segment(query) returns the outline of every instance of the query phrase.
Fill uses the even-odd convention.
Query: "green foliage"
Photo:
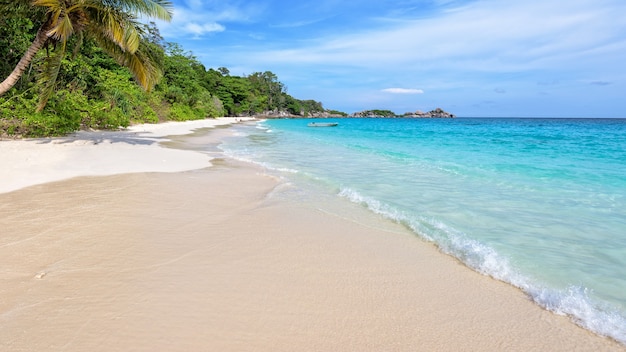
[[[96,71],[98,74],[98,82],[94,88],[100,95],[96,101],[100,103],[104,106],[100,111],[110,112],[119,116],[119,126],[127,127],[130,122],[159,122],[156,113],[149,104],[149,96],[135,84],[132,82],[132,78],[127,71],[122,71],[116,72],[102,69]],[[93,128],[93,123],[88,125]],[[113,129],[117,127],[112,125]]]
[[[25,92],[21,95],[16,95],[5,101],[0,104],[0,136],[9,136],[40,137],[57,136],[67,134],[77,130],[80,125],[80,113],[75,110],[65,99],[54,99],[54,110],[49,110],[42,112],[34,112],[34,107],[37,105],[38,99],[37,95],[26,94],[30,92]]]
[[[0,7],[0,59],[0,76],[2,79],[10,74],[23,55],[27,50],[35,36],[36,26],[32,19],[28,17],[30,6],[10,4],[2,4]],[[17,84],[18,89],[23,89],[27,88],[28,83],[32,77],[28,71],[23,78]]]
[[[190,115],[191,116],[195,117],[195,112],[190,106],[178,103],[174,103],[171,107],[169,117],[170,120],[177,121],[182,121],[189,120]]]
[[[81,129],[116,129],[134,123],[153,123],[170,120],[178,121],[229,116],[246,116],[282,112],[300,116],[307,116],[325,111],[321,103],[311,100],[299,100],[287,94],[286,88],[271,71],[257,72],[247,76],[233,76],[227,68],[206,69],[192,53],[184,51],[178,44],[164,42],[153,22],[152,23],[143,27],[144,39],[140,44],[140,50],[161,66],[164,75],[153,91],[147,92],[139,87],[129,70],[119,65],[100,44],[90,37],[73,36],[67,40],[67,55],[48,57],[45,52],[40,53],[33,61],[16,86],[0,98],[0,137],[22,136],[27,137],[63,135]],[[27,0],[16,6],[3,6],[0,2],[0,56],[4,58],[0,64],[0,73],[4,78],[8,75],[32,42],[39,26],[36,18],[42,18],[42,12],[33,12]],[[42,112],[36,112],[42,85],[38,84],[37,77],[42,71],[47,76],[56,75],[55,85],[48,87],[54,91]],[[53,59],[57,60],[54,66],[46,65]],[[54,72],[44,71],[54,67]]]
[[[160,78],[162,73],[157,65],[152,61],[155,57],[151,51],[143,25],[137,20],[139,16],[153,17],[169,21],[172,13],[170,0],[149,1],[121,0],[113,1],[53,0],[39,1],[15,0],[12,5],[6,1],[0,2],[0,18],[14,30],[19,21],[26,22],[37,17],[41,23],[35,32],[34,39],[23,54],[15,68],[0,84],[0,95],[6,94],[22,77],[38,54],[44,47],[47,54],[42,68],[39,72],[40,101],[35,111],[41,112],[57,88],[57,79],[68,48],[68,43],[75,42],[74,54],[78,52],[85,36],[92,38],[97,44],[120,64],[128,68],[137,82],[147,90],[151,90]],[[10,47],[8,54],[17,52]]]
[[[325,110],[324,109],[321,102],[319,102],[312,100],[301,100],[300,102],[304,112],[307,113],[315,113],[322,112]]]
[[[332,110],[327,110],[327,111],[330,115],[334,115],[338,116],[347,117],[348,115],[347,113],[340,111],[330,109]]]
[[[358,113],[362,116],[366,116],[385,117],[394,117],[398,115],[392,111],[388,110],[383,110],[375,109],[373,110],[367,110],[360,113]]]
[[[280,110],[284,107],[285,100],[284,97],[284,85],[278,81],[278,77],[270,71],[266,71],[262,73],[258,72],[252,74],[246,78],[250,83],[251,92],[253,96],[260,96],[266,98],[258,101],[258,102],[264,104],[257,107],[265,111]]]

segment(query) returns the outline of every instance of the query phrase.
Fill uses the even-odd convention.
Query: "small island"
[[[437,108],[428,112],[423,112],[418,110],[415,112],[408,112],[403,115],[403,117],[416,118],[455,118],[455,115],[445,111],[441,108]]]
[[[399,115],[389,110],[367,110],[350,114],[349,117],[366,118],[422,118],[455,118],[454,114],[447,112],[440,108],[437,108],[428,112],[423,112],[418,110],[414,112],[409,112]]]

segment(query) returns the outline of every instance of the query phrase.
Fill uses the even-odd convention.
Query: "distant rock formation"
[[[258,118],[270,119],[291,118],[337,118],[346,117],[348,114],[338,111],[334,110],[330,110],[310,112],[300,111],[300,114],[294,114],[288,111],[282,110],[271,110],[258,113],[251,115]],[[243,114],[241,116],[248,116],[250,115]]]
[[[361,118],[454,118],[455,115],[447,112],[440,108],[437,108],[428,112],[417,111],[415,112],[408,112],[402,115],[399,115],[392,111],[388,110],[380,110],[376,109],[372,110],[366,110],[353,113],[349,115],[340,111],[332,110],[309,112],[301,111],[298,115],[284,110],[272,110],[251,115],[260,118],[266,118],[270,119],[285,118],[340,118],[344,117]],[[251,116],[249,115],[243,114],[240,116]]]
[[[397,117],[397,114],[392,111],[388,110],[366,110],[364,111],[356,112],[352,114],[348,115],[351,117],[363,118],[364,117],[370,117],[374,118],[379,117]]]
[[[306,113],[302,112],[301,115],[305,117],[318,118],[337,118],[346,117],[347,115],[348,114],[342,112],[331,110],[327,110],[323,112],[312,112]]]
[[[403,115],[403,117],[414,118],[453,118],[456,116],[455,115],[447,112],[440,108],[435,109],[428,112],[417,111],[415,112],[408,112]]]
[[[387,118],[391,117],[416,118],[454,118],[455,115],[447,112],[440,108],[435,109],[428,112],[417,111],[415,112],[408,112],[402,115],[399,115],[389,110],[367,110],[353,113],[349,115],[349,117],[364,118],[377,118],[383,117]]]

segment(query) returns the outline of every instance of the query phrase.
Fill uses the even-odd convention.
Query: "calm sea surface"
[[[339,122],[338,127],[318,128],[306,127],[311,120],[268,120],[255,125],[236,125],[236,137],[227,139],[221,147],[229,156],[263,165],[303,189],[345,198],[367,207],[373,212],[406,225],[418,236],[437,244],[442,251],[454,256],[473,269],[521,288],[540,305],[559,314],[567,314],[580,325],[626,344],[626,119],[508,119],[458,118],[450,119],[330,119],[319,122]],[[299,197],[308,197],[305,190]]]

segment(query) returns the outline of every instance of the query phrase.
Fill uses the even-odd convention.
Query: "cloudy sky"
[[[463,117],[626,117],[626,0],[264,0],[174,0],[174,20],[169,23],[158,23],[165,40],[178,43],[191,52],[208,68],[228,67],[232,75],[243,75],[270,70],[287,86],[288,93],[297,98],[321,101],[326,108],[352,112],[368,109],[388,109],[398,113],[420,110],[425,111],[439,107]]]

